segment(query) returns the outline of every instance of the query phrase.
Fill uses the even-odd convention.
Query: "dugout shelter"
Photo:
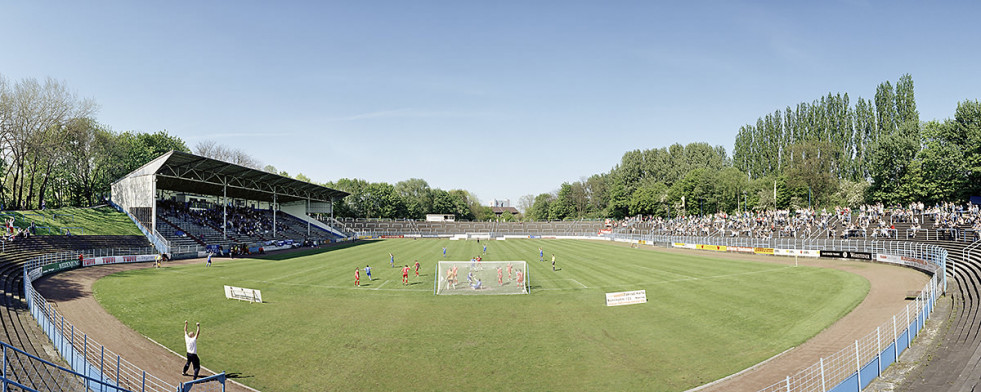
[[[275,222],[284,212],[290,217],[305,221],[307,225],[343,236],[340,232],[310,215],[317,214],[333,218],[332,203],[348,195],[346,192],[239,165],[192,154],[173,150],[153,160],[111,184],[111,201],[115,207],[128,214],[155,246],[163,253],[170,253],[170,241],[158,230],[159,204],[166,198],[184,203],[190,196],[212,200],[219,206],[221,236],[228,237],[229,207],[235,205],[270,211],[272,219],[272,238],[276,238],[276,229],[283,226]]]

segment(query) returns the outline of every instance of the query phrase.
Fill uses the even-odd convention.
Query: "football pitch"
[[[806,341],[857,306],[869,291],[868,280],[837,270],[714,257],[710,252],[685,254],[592,241],[564,240],[449,241],[400,239],[360,242],[356,244],[248,259],[217,259],[211,268],[202,263],[127,271],[102,278],[94,286],[95,297],[110,313],[137,331],[183,355],[184,344],[180,330],[183,320],[202,323],[202,334],[198,345],[203,367],[235,374],[244,384],[267,391],[358,390],[684,390],[730,375]],[[448,260],[467,260],[480,254],[487,261],[526,260],[531,295],[434,296],[434,272],[445,245]],[[607,307],[604,293],[645,289],[649,303]],[[224,298],[223,285],[260,289],[265,303],[256,304]],[[421,263],[420,275],[403,286],[399,269],[390,267],[389,252],[398,266]],[[361,268],[361,287],[354,287],[354,268]],[[372,267],[373,281],[364,276],[365,264]],[[544,250],[546,262],[539,261],[539,246]],[[552,271],[551,254],[555,254],[557,271]]]

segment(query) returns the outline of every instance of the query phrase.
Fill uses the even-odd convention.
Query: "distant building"
[[[455,222],[455,214],[426,214],[426,221],[433,222]]]
[[[505,212],[509,212],[513,215],[516,216],[520,215],[520,211],[517,208],[513,207],[500,207],[492,206],[491,208],[494,214],[498,217],[499,217]]]

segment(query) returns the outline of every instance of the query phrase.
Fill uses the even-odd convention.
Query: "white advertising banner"
[[[876,260],[885,263],[897,264],[931,272],[935,272],[938,268],[934,265],[926,261],[910,257],[881,254],[876,254]]]
[[[820,256],[820,251],[816,250],[810,250],[788,249],[778,249],[774,249],[774,254],[781,256],[789,256],[812,257],[816,258]]]
[[[83,266],[103,265],[108,264],[131,263],[153,261],[155,260],[156,255],[133,255],[129,256],[112,256],[89,258],[83,258],[82,263]]]
[[[236,299],[245,301],[262,303],[262,299],[260,290],[236,287],[224,285],[224,290],[227,299]]]
[[[644,303],[647,303],[646,294],[646,290],[639,290],[637,291],[622,292],[610,293],[606,293],[606,300],[607,306],[613,306]]]

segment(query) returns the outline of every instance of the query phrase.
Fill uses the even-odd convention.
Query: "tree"
[[[535,200],[535,196],[530,194],[519,197],[518,204],[517,208],[527,217],[530,210],[534,204]]]
[[[367,217],[369,197],[367,190],[369,184],[366,180],[360,179],[351,179],[343,178],[338,180],[335,184],[326,184],[327,186],[350,193],[350,194],[334,204],[335,215],[346,217]]]
[[[194,150],[197,155],[258,170],[262,170],[263,165],[259,160],[254,158],[242,150],[226,147],[213,140],[203,140],[196,145]]]
[[[965,200],[970,196],[981,195],[981,103],[975,100],[960,102],[956,109],[954,119],[950,126],[951,142],[962,146],[964,162],[965,177],[960,199]]]
[[[549,219],[554,220],[562,220],[573,216],[572,185],[568,183],[563,183],[557,193],[556,197],[549,207]]]
[[[533,204],[526,214],[531,221],[538,221],[549,220],[550,212],[550,204],[554,201],[555,197],[553,194],[547,193],[543,193],[536,196]]]
[[[907,175],[909,167],[919,150],[919,140],[912,136],[915,132],[898,130],[891,133],[881,135],[878,140],[873,146],[873,152],[871,158],[871,184],[868,190],[868,198],[873,201],[880,201],[890,205],[900,202],[912,201],[912,194],[901,194],[899,186]],[[904,127],[911,127],[913,123],[904,123]]]
[[[925,124],[923,134],[924,148],[918,153],[911,169],[915,172],[903,181],[911,187],[909,192],[915,194],[915,200],[933,203],[962,199],[960,192],[966,185],[967,161],[964,155],[964,146],[957,143],[949,138],[952,134],[950,130],[955,125],[951,122],[939,123],[934,120]]]
[[[67,123],[76,119],[89,117],[96,112],[96,105],[93,100],[79,98],[64,84],[48,77],[43,84],[35,79],[28,78],[11,85],[0,75],[0,153],[4,162],[0,186],[10,192],[12,208],[22,208],[40,204],[49,177],[60,158],[57,150],[62,146],[60,135]]]
[[[668,213],[665,205],[668,195],[668,188],[664,183],[658,182],[639,187],[631,196],[629,206],[630,215],[657,215],[664,216]]]
[[[892,85],[887,81],[880,84],[877,89],[875,96],[875,101],[878,130],[879,134],[891,134],[897,129],[897,116],[895,102],[896,102],[895,95]]]
[[[584,191],[589,201],[589,205],[587,211],[591,212],[587,215],[592,215],[596,217],[602,217],[605,209],[608,204],[609,200],[608,184],[607,183],[608,175],[605,174],[601,175],[592,175],[584,182]]]
[[[459,190],[450,190],[449,195],[453,203],[455,213],[457,218],[467,220],[472,220],[476,219],[477,215],[476,207],[480,207],[476,199],[467,191],[457,189]]]
[[[421,219],[431,210],[433,202],[432,199],[432,190],[426,181],[416,178],[402,181],[395,184],[395,190],[404,200],[408,213],[408,218]]]
[[[915,101],[913,84],[913,80],[909,74],[903,74],[900,78],[895,87],[895,92],[896,122],[899,124],[907,122],[920,123],[919,114]]]
[[[798,197],[803,201],[814,198],[813,204],[821,204],[821,201],[828,199],[836,190],[836,181],[831,172],[833,147],[828,142],[815,141],[815,142],[795,144],[788,147],[788,167],[786,171],[787,184],[792,195]],[[802,202],[800,206],[807,206],[806,202]]]
[[[432,197],[432,205],[430,213],[437,214],[456,214],[456,207],[453,199],[448,192],[437,188],[431,191]]]
[[[364,198],[364,202],[362,204],[365,209],[365,217],[369,218],[373,217],[394,219],[392,218],[401,218],[406,216],[407,210],[402,199],[395,190],[394,186],[381,182],[379,183],[372,183],[367,186],[362,194]]]

